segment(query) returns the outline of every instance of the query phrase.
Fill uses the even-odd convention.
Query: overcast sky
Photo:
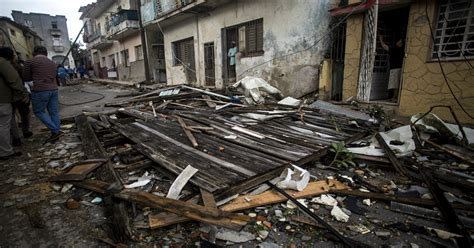
[[[0,0],[0,16],[5,16],[13,19],[11,15],[12,10],[16,10],[21,11],[25,13],[43,13],[53,15],[62,15],[66,16],[69,36],[70,39],[74,39],[82,27],[82,22],[83,21],[79,20],[80,14],[78,11],[81,6],[84,6],[90,3],[95,2],[95,0]]]

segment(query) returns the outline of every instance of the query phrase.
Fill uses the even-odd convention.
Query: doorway
[[[377,21],[377,32],[374,63],[371,87],[370,88],[370,101],[379,101],[398,102],[402,78],[402,69],[405,52],[406,36],[409,12],[409,7],[396,8],[398,9],[380,10]]]
[[[232,42],[236,42],[236,45],[238,49],[239,47],[239,36],[238,34],[239,30],[239,26],[232,26],[234,27],[230,27],[223,29],[222,28],[223,40],[223,52],[224,56],[222,56],[223,62],[223,79],[224,83],[229,84],[236,81],[236,70],[235,65],[230,65],[230,61],[227,55],[229,50],[233,46]]]
[[[346,37],[346,22],[343,22],[333,31],[331,52],[332,68],[331,100],[338,101],[342,100],[343,87],[344,73],[344,69]],[[337,23],[341,20],[336,20]]]

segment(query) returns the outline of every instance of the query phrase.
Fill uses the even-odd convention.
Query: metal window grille
[[[186,62],[189,57],[191,52],[190,50],[193,46],[193,37],[174,42],[173,43],[172,48],[173,46],[174,58],[174,65],[181,65]]]
[[[245,23],[246,41],[246,50],[245,55],[248,56],[257,56],[263,54],[263,19],[258,19]]]
[[[435,40],[433,45],[432,58],[455,59],[461,59],[465,57],[474,57],[474,5],[471,0],[441,0],[439,3],[439,10],[435,33]]]
[[[143,58],[143,52],[142,45],[138,45],[140,46],[135,46],[135,50],[136,60],[142,60]]]
[[[205,43],[204,45],[205,65],[205,78],[206,86],[214,86],[215,82],[215,65],[214,48],[214,44],[215,43],[211,42],[209,43]]]

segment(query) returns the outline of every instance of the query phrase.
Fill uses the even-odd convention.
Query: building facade
[[[81,18],[86,25],[83,37],[84,41],[87,45],[87,49],[90,51],[94,72],[96,77],[139,82],[145,80],[143,49],[141,45],[141,38],[139,30],[138,6],[137,1],[131,0],[98,0],[97,2],[81,7],[78,11],[82,13]]]
[[[26,26],[17,23],[13,21],[7,17],[0,17],[0,47],[6,46],[7,47],[11,47],[16,53],[18,60],[26,60],[32,58],[32,54],[34,46],[41,44],[41,38],[32,30]]]
[[[328,48],[328,39],[317,40],[329,30],[331,18],[327,11],[335,6],[335,1],[301,0],[296,5],[293,1],[279,0],[270,1],[266,0],[216,1],[196,0],[160,0],[158,1],[143,1],[142,12],[142,19],[148,30],[153,28],[153,33],[162,32],[162,40],[148,41],[156,45],[158,54],[161,45],[166,67],[165,71],[168,84],[190,83],[198,86],[222,88],[248,75],[260,77],[281,90],[284,94],[299,97],[318,89],[319,71],[320,65]],[[237,48],[235,62],[228,57],[229,51],[233,46],[234,41]],[[158,67],[154,63],[150,63],[151,67]]]
[[[37,13],[25,13],[13,10],[12,15],[15,22],[27,26],[38,34],[42,39],[42,45],[46,47],[48,51],[48,57],[58,64],[64,63],[65,66],[70,66],[75,67],[73,59],[70,54],[66,59],[66,55],[71,46],[67,26],[67,20],[65,16],[61,15],[52,16],[47,14]]]
[[[333,80],[332,84],[341,84],[337,87],[328,87],[339,89],[342,99],[355,98],[362,102],[377,103],[393,106],[401,116],[409,116],[421,112],[426,112],[436,105],[450,105],[459,119],[465,123],[474,123],[474,88],[472,84],[474,80],[474,38],[473,34],[474,24],[471,19],[474,14],[474,4],[470,1],[439,0],[435,1],[413,0],[358,1],[353,0],[346,6],[331,10],[332,15],[341,19],[350,14],[346,21],[344,41],[339,49],[343,51],[343,70],[339,71],[341,81]],[[391,61],[390,56],[401,57],[400,79],[395,96],[390,97],[390,85]],[[433,112],[445,120],[453,121],[450,111],[445,108],[438,108]],[[402,49],[395,48],[401,39],[403,44]],[[382,42],[392,49],[387,52],[383,47]],[[396,50],[402,50],[400,56],[392,53]],[[333,75],[339,74],[333,69]],[[331,96],[338,95],[334,91]]]

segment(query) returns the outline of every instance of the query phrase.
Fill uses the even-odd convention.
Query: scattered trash
[[[347,222],[349,219],[349,215],[348,215],[340,208],[336,205],[334,205],[331,211],[331,215],[338,221],[343,222]]]
[[[91,203],[95,204],[99,204],[102,203],[103,199],[100,197],[95,197],[95,198],[91,200]]]
[[[239,232],[230,230],[220,229],[219,229],[215,235],[216,239],[224,240],[229,241],[235,243],[242,243],[251,241],[256,239],[256,237],[254,234],[244,231]]]

